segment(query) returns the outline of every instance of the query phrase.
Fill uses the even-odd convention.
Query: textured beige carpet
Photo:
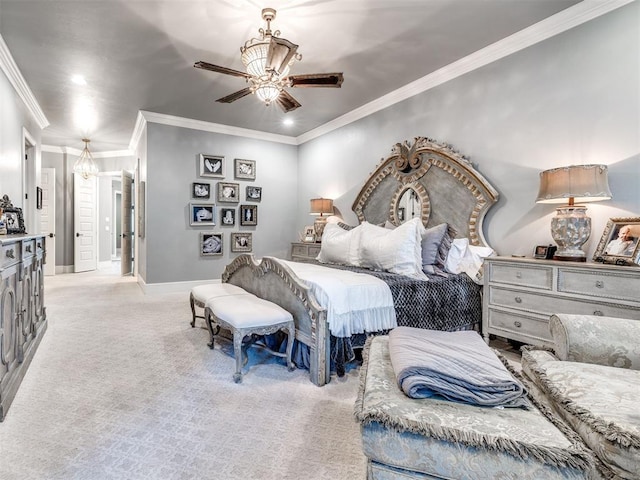
[[[358,383],[358,370],[351,370],[344,379],[333,377],[331,383],[321,389],[309,383],[307,371],[288,372],[281,360],[254,349],[242,384],[233,383],[234,360],[230,342],[218,342],[213,352],[207,347],[208,333],[204,328],[191,328],[188,294],[144,295],[133,279],[102,272],[60,275],[45,278],[45,299],[49,328],[4,422],[0,424],[0,479],[222,479],[365,479],[365,459],[360,448],[359,429],[352,416]]]

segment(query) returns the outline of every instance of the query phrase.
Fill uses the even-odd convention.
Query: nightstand
[[[590,263],[564,262],[510,257],[488,257],[484,264],[483,312],[482,330],[484,338],[488,343],[490,334],[538,346],[552,346],[548,325],[549,317],[554,313],[583,314],[618,317],[640,320],[640,268]]]
[[[315,260],[320,251],[321,247],[321,243],[299,242],[291,242],[291,260],[299,262],[307,262]]]

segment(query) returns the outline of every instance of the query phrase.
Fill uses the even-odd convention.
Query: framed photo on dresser
[[[610,218],[603,232],[602,236],[594,254],[593,260],[597,262],[618,264],[619,265],[640,265],[640,217],[627,217],[625,218]]]

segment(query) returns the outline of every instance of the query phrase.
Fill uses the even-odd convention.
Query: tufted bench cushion
[[[192,288],[190,294],[190,305],[192,312],[192,317],[191,326],[195,327],[196,318],[200,318],[204,319],[204,315],[197,315],[195,309],[196,306],[202,309],[205,307],[207,300],[226,296],[247,295],[251,295],[239,286],[227,283],[212,283],[197,286]]]
[[[369,338],[364,354],[360,388],[354,414],[361,426],[363,449],[368,461],[368,479],[468,479],[491,478],[514,479],[582,479],[597,478],[594,456],[582,443],[576,434],[557,418],[555,426],[539,409],[492,408],[480,407],[431,398],[425,399],[412,399],[406,396],[398,386],[388,352],[388,336]]]

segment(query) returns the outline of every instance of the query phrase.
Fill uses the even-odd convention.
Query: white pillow
[[[362,231],[361,225],[349,230],[345,230],[337,224],[331,223],[327,223],[323,231],[320,254],[315,258],[321,263],[325,263],[347,265],[360,266],[359,251],[360,235]]]
[[[422,279],[427,278],[422,271],[421,241],[424,230],[422,223],[418,217],[403,224],[392,230],[370,224],[365,222],[361,225],[362,229],[360,240],[360,256],[361,266]]]
[[[464,272],[476,283],[482,284],[482,268],[484,258],[494,255],[496,253],[489,247],[474,246],[469,244],[468,238],[462,238],[460,239],[454,239],[450,248],[445,265],[446,271],[456,274]]]

